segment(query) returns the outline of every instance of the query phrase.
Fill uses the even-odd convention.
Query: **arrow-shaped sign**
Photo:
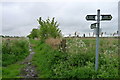
[[[95,15],[87,15],[86,18],[86,20],[96,21],[95,17],[97,16]]]
[[[112,16],[110,15],[101,15],[102,17],[101,21],[102,20],[111,20],[112,18]]]
[[[90,28],[92,29],[96,28],[96,24],[98,23],[94,23],[92,24],[91,24]]]

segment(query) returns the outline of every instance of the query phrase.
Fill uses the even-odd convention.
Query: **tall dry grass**
[[[54,49],[58,49],[60,44],[61,44],[62,39],[60,38],[49,38],[45,40],[45,44],[46,43],[52,47]]]

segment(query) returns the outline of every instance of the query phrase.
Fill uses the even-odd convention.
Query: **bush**
[[[24,39],[19,39],[21,40],[17,39],[14,39],[16,40],[4,40],[2,44],[2,65],[5,66],[12,64],[16,62],[25,58],[29,53],[29,48],[28,41]]]
[[[61,30],[59,30],[58,26],[60,25],[56,22],[58,21],[53,20],[56,18],[52,18],[52,20],[49,19],[49,18],[46,20],[45,21],[41,19],[41,17],[38,19],[36,20],[38,21],[40,25],[39,34],[40,39],[42,40],[46,39],[50,37],[57,38],[57,37],[61,37]]]

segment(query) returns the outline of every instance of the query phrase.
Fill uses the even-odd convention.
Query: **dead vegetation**
[[[45,44],[46,43],[52,47],[54,49],[58,49],[62,39],[58,38],[54,39],[56,38],[49,38],[45,40]]]
[[[44,41],[54,49],[59,49],[61,51],[65,52],[66,50],[66,39],[58,38],[49,38]]]

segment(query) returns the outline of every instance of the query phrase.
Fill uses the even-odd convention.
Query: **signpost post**
[[[100,10],[98,8],[97,13],[97,26],[96,31],[97,29],[96,34],[96,54],[95,67],[96,72],[98,69],[98,63],[99,53],[98,55],[99,51],[99,33],[100,21]]]
[[[112,16],[110,15],[100,15],[100,9],[97,10],[97,15],[88,15],[86,16],[86,20],[91,21],[96,21],[98,22],[96,23],[91,24],[90,28],[91,26],[91,29],[96,29],[96,52],[95,65],[95,71],[99,70],[98,69],[98,65],[99,55],[99,37],[100,25],[100,21],[109,20],[113,19],[112,18]],[[100,16],[102,16],[102,19],[100,19]],[[96,19],[95,17],[97,17],[97,21]],[[97,24],[97,25],[96,26],[96,24]]]

